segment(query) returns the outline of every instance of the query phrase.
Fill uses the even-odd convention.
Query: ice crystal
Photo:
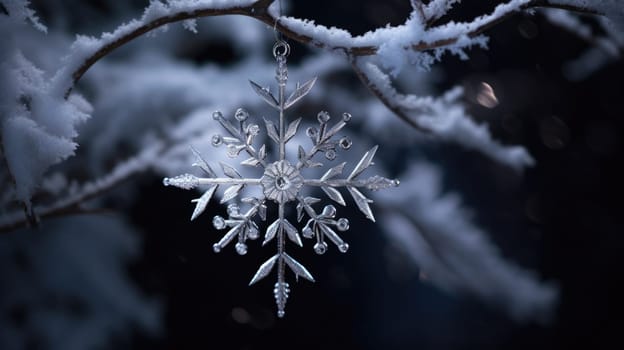
[[[266,221],[267,203],[274,202],[278,207],[278,218],[267,227],[262,241],[263,246],[275,239],[277,243],[277,253],[262,264],[248,284],[252,285],[265,277],[277,266],[277,282],[273,285],[278,317],[283,317],[290,287],[285,278],[286,266],[298,277],[314,282],[312,274],[300,263],[285,252],[286,238],[299,246],[303,246],[299,231],[285,216],[286,204],[296,203],[297,223],[309,218],[300,233],[304,238],[317,240],[312,249],[318,254],[323,254],[328,250],[327,239],[337,246],[338,250],[344,254],[350,246],[335,231],[348,231],[349,221],[345,218],[336,218],[336,208],[332,205],[325,205],[319,214],[314,207],[321,199],[302,195],[300,191],[303,186],[319,187],[330,199],[343,206],[347,204],[338,188],[345,187],[354,199],[355,203],[368,219],[375,221],[370,205],[371,201],[359,189],[379,190],[398,185],[399,181],[377,176],[364,179],[359,178],[362,172],[372,165],[377,146],[366,152],[347,177],[340,177],[347,163],[342,163],[328,169],[320,179],[305,179],[301,173],[301,169],[323,167],[322,163],[315,161],[315,156],[321,152],[329,162],[335,160],[338,149],[348,150],[353,142],[345,136],[335,141],[335,136],[344,128],[351,118],[350,114],[344,113],[340,121],[330,126],[330,114],[324,111],[317,114],[319,127],[309,127],[305,132],[314,145],[307,151],[300,144],[297,154],[297,162],[293,164],[286,159],[286,144],[298,133],[301,117],[287,124],[284,112],[307,94],[314,85],[316,78],[296,87],[287,99],[285,94],[288,74],[286,63],[287,49],[280,53],[274,52],[277,60],[276,79],[278,83],[278,98],[267,89],[250,80],[253,90],[280,113],[278,123],[264,119],[267,135],[277,145],[279,152],[276,160],[270,162],[266,144],[256,148],[253,141],[260,131],[259,125],[249,122],[249,113],[243,109],[237,110],[232,121],[218,111],[213,113],[213,118],[221,124],[229,136],[215,135],[212,140],[213,147],[226,146],[228,156],[235,158],[244,152],[250,157],[240,163],[246,166],[264,168],[261,178],[243,178],[235,168],[224,163],[220,164],[225,177],[218,177],[215,172],[196,150],[192,149],[197,161],[192,165],[201,168],[208,177],[199,177],[189,174],[164,179],[164,186],[173,186],[188,190],[203,186],[208,188],[198,199],[193,200],[196,204],[191,221],[202,213],[219,186],[226,186],[221,199],[221,203],[231,202],[227,207],[228,219],[217,215],[213,219],[213,227],[218,230],[228,229],[227,233],[212,247],[215,252],[219,252],[236,238],[235,251],[242,256],[249,250],[245,241],[260,238],[257,220]],[[247,197],[239,200],[249,209],[242,211],[240,205],[234,201],[246,186],[260,186],[262,194],[256,197]]]

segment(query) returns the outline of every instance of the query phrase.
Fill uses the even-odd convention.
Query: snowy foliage
[[[609,10],[610,17],[600,17],[596,19],[598,26],[601,31],[594,30],[592,24],[587,22],[580,16],[563,10],[555,9],[548,9],[542,11],[547,19],[554,24],[567,30],[592,45],[576,59],[567,63],[564,67],[564,71],[569,78],[573,80],[581,80],[586,78],[595,71],[606,65],[619,59],[624,51],[624,17],[613,8],[609,9],[605,8],[605,11]],[[613,18],[613,21],[607,18]]]
[[[55,90],[52,84],[43,71],[38,68],[24,55],[19,46],[21,38],[17,36],[22,32],[32,30],[23,21],[28,19],[37,30],[46,30],[38,21],[34,13],[25,2],[7,2],[6,7],[9,14],[0,16],[0,28],[6,36],[1,45],[0,58],[0,74],[3,78],[0,84],[0,124],[2,145],[7,168],[15,184],[15,198],[30,208],[30,200],[47,169],[74,154],[77,144],[73,141],[77,135],[76,125],[88,118],[91,108],[88,102],[78,95],[71,95],[69,99],[64,98],[64,91]]]
[[[370,83],[378,88],[388,101],[393,101],[393,107],[403,112],[418,125],[440,139],[454,141],[470,149],[474,149],[479,151],[496,161],[516,169],[520,170],[527,166],[533,165],[534,161],[524,148],[517,146],[507,147],[494,140],[486,126],[477,124],[467,114],[463,105],[458,101],[463,93],[461,87],[456,87],[438,98],[403,95],[395,90],[388,76],[383,73],[378,67],[371,63],[360,65],[361,70],[366,74]]]
[[[139,17],[124,24],[102,21],[112,31],[94,36],[78,35],[62,23],[43,25],[27,0],[0,0],[0,154],[3,166],[0,170],[0,228],[4,231],[61,213],[81,212],[86,201],[111,192],[118,183],[146,170],[155,178],[185,172],[193,157],[187,152],[191,144],[205,155],[217,130],[211,116],[216,108],[231,114],[241,105],[257,115],[268,115],[271,108],[247,92],[246,78],[269,82],[275,73],[269,50],[275,35],[260,22],[273,26],[278,10],[274,3],[265,13],[252,7],[265,1],[227,1],[207,0],[151,1],[142,12],[130,12],[127,2],[115,2],[125,18]],[[455,87],[437,97],[430,78],[446,54],[468,59],[471,51],[487,48],[486,27],[520,12],[542,15],[590,43],[587,53],[564,68],[570,77],[581,79],[607,62],[619,59],[624,45],[624,8],[619,1],[559,0],[539,1],[543,5],[590,11],[589,17],[558,9],[535,9],[536,0],[506,0],[486,14],[464,23],[448,20],[459,7],[469,5],[457,0],[411,1],[412,10],[402,25],[382,27],[356,37],[344,29],[326,27],[304,18],[281,17],[276,27],[300,41],[323,49],[289,68],[291,81],[318,75],[317,88],[308,95],[306,108],[345,110],[364,117],[354,120],[351,137],[361,139],[351,154],[361,154],[377,141],[396,147],[434,141],[452,142],[485,155],[493,161],[519,171],[536,163],[523,146],[503,144],[494,138],[487,125],[474,120],[462,102],[462,87]],[[35,333],[54,348],[80,349],[94,346],[125,322],[135,322],[150,330],[156,328],[158,308],[139,294],[121,274],[124,259],[139,253],[127,223],[114,219],[91,217],[56,222],[39,235],[20,230],[0,239],[1,270],[0,307],[7,309],[19,304],[36,305],[44,293],[78,296],[92,311],[87,320],[66,319],[62,310],[37,312],[18,336],[2,326],[0,347],[13,348]],[[519,320],[542,319],[556,304],[556,288],[505,259],[460,206],[459,195],[443,194],[439,170],[415,152],[404,154],[401,161],[411,166],[402,176],[401,196],[375,196],[384,225],[377,228],[398,244],[429,277],[432,283],[447,291],[466,292],[500,307]],[[185,47],[219,40],[228,42],[243,59],[231,65],[193,64],[175,55]],[[116,283],[96,295],[87,293],[97,287],[97,281],[87,280],[79,285],[57,283],[46,276],[46,269],[59,272],[69,266],[77,276],[103,274]],[[20,270],[10,258],[19,250],[35,263],[36,277],[23,285],[13,283]],[[365,96],[355,89],[336,87],[329,78],[346,72],[353,74],[352,68],[371,93]],[[183,25],[171,25],[168,31],[151,31],[159,36],[137,40],[119,51],[113,59],[98,60],[142,30],[157,29],[181,20]],[[59,318],[61,331],[85,326],[84,338],[59,339],[55,329],[43,329],[42,323]],[[393,173],[392,153],[377,158],[378,173]],[[399,92],[401,80],[415,81],[420,92]],[[236,12],[259,20],[231,15],[198,22],[195,18]],[[228,160],[219,152],[211,152],[208,160],[215,163]],[[48,12],[72,5],[48,1]],[[305,115],[300,128],[311,126],[315,116]],[[90,234],[78,235],[80,228],[95,227]],[[408,202],[407,209],[391,210]],[[358,162],[345,154],[343,161]],[[92,33],[93,27],[85,25],[85,32]],[[80,86],[74,86],[87,70]],[[422,73],[412,73],[415,65]],[[37,283],[37,291],[27,283]],[[88,99],[73,91],[84,92]],[[124,194],[130,199],[138,194]]]
[[[400,178],[408,179],[401,184],[411,190],[395,194],[379,193],[376,198],[387,210],[381,219],[389,236],[420,268],[433,284],[450,291],[463,291],[477,296],[490,303],[505,309],[517,320],[524,321],[529,319],[548,320],[552,311],[552,306],[557,298],[557,289],[552,285],[541,284],[536,281],[534,274],[504,260],[497,248],[487,239],[487,235],[472,223],[467,210],[462,207],[459,196],[452,193],[442,194],[440,171],[435,166],[425,163],[415,163]]]

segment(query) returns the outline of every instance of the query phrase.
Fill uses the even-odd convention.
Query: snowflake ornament
[[[338,149],[348,150],[353,143],[346,136],[335,141],[334,136],[352,119],[350,114],[344,113],[341,120],[330,127],[330,114],[321,111],[317,116],[319,128],[311,127],[305,131],[313,146],[307,151],[299,144],[296,163],[292,163],[286,159],[285,145],[298,133],[301,118],[291,121],[287,127],[284,112],[305,96],[314,85],[316,78],[296,87],[293,93],[286,99],[287,68],[285,59],[289,52],[288,44],[280,40],[274,47],[273,53],[277,61],[276,78],[278,85],[278,99],[269,90],[250,80],[253,90],[280,113],[278,123],[264,119],[268,136],[280,150],[276,160],[270,162],[266,144],[257,149],[253,140],[260,132],[259,125],[249,122],[249,113],[243,109],[238,109],[234,116],[235,121],[229,120],[219,111],[213,113],[213,118],[220,123],[229,136],[214,135],[212,139],[213,146],[226,145],[228,157],[235,158],[244,152],[249,156],[241,165],[263,168],[264,172],[260,178],[243,178],[236,169],[224,163],[219,164],[226,177],[219,177],[197,151],[191,148],[197,160],[193,165],[202,169],[208,177],[198,177],[186,174],[163,180],[165,186],[173,186],[188,190],[204,186],[208,187],[200,198],[193,200],[196,204],[190,220],[195,219],[203,212],[219,186],[228,186],[221,198],[221,204],[231,202],[227,207],[228,218],[215,216],[212,222],[216,230],[229,230],[212,248],[217,253],[236,238],[235,251],[241,255],[247,254],[247,241],[260,238],[259,220],[266,221],[267,204],[274,202],[278,208],[278,218],[269,225],[264,234],[262,246],[276,239],[277,243],[277,253],[262,264],[248,284],[252,285],[265,277],[277,266],[277,281],[273,287],[279,317],[283,317],[290,288],[285,278],[286,266],[298,277],[314,282],[314,278],[306,268],[285,252],[286,238],[299,246],[303,246],[299,231],[285,216],[286,205],[296,203],[297,222],[308,219],[300,234],[305,238],[317,240],[312,249],[318,254],[323,254],[328,250],[327,239],[337,246],[340,252],[345,253],[350,246],[335,232],[349,230],[349,221],[345,218],[336,218],[336,208],[332,205],[325,205],[319,214],[314,207],[321,199],[301,195],[301,189],[305,186],[319,187],[330,199],[343,206],[347,204],[338,188],[344,187],[350,193],[359,209],[370,221],[375,221],[370,205],[371,201],[359,189],[377,190],[398,186],[399,181],[377,176],[364,179],[358,178],[363,171],[372,165],[377,145],[367,152],[346,178],[340,177],[347,163],[342,163],[331,168],[319,179],[305,179],[301,173],[302,169],[324,166],[313,159],[322,152],[328,161],[334,160]],[[246,186],[261,186],[261,196],[244,198],[239,201],[249,209],[242,211],[240,205],[233,201]]]

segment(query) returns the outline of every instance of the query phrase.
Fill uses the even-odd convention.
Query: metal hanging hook
[[[285,41],[280,39],[274,44],[273,49],[273,54],[275,58],[282,57],[286,57],[289,55],[290,51],[290,45]]]

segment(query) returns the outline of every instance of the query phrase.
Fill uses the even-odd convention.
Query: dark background
[[[143,178],[140,200],[132,204],[130,217],[144,235],[144,258],[131,266],[131,273],[148,294],[165,296],[164,333],[156,339],[137,334],[130,340],[116,339],[113,348],[154,349],[228,348],[237,349],[288,348],[425,349],[565,349],[582,346],[590,349],[618,348],[607,344],[621,344],[622,314],[614,305],[619,294],[615,287],[622,282],[621,259],[622,232],[621,209],[622,112],[624,108],[624,65],[621,60],[600,70],[586,80],[575,82],[565,79],[561,64],[579,55],[587,46],[580,39],[548,23],[540,16],[519,15],[491,29],[489,51],[472,50],[470,62],[447,56],[439,66],[445,73],[438,86],[440,91],[459,83],[467,88],[466,102],[475,118],[488,121],[495,136],[507,144],[523,144],[538,162],[521,176],[478,155],[453,145],[426,145],[426,157],[444,167],[446,188],[461,192],[467,206],[474,208],[477,222],[491,233],[494,240],[508,258],[537,271],[543,280],[555,281],[561,289],[560,303],[549,324],[517,324],[500,312],[468,297],[447,294],[419,280],[417,270],[407,266],[374,227],[353,219],[351,231],[365,241],[345,255],[331,251],[320,260],[309,250],[301,250],[301,261],[313,268],[318,283],[293,283],[285,320],[276,320],[270,279],[248,288],[247,282],[267,253],[258,249],[241,258],[228,248],[219,254],[212,253],[213,236],[208,216],[192,224],[187,221],[190,207],[180,204],[172,208],[171,203],[188,203],[188,192],[163,189],[159,179]],[[410,10],[408,1],[316,1],[294,1],[288,14],[311,19],[328,26],[336,25],[358,34],[382,25],[402,23]],[[219,43],[219,51],[204,47],[184,54],[191,60],[227,62],[237,57],[224,43]],[[486,80],[497,93],[501,104],[492,110],[479,106],[473,99],[478,84]],[[452,14],[455,19],[469,19],[493,9],[493,1],[474,1],[461,5]],[[306,56],[308,48],[293,43],[295,55]],[[107,3],[94,1],[94,8],[106,15]],[[355,84],[355,76],[346,76],[343,84]],[[222,211],[217,205],[206,211]]]

